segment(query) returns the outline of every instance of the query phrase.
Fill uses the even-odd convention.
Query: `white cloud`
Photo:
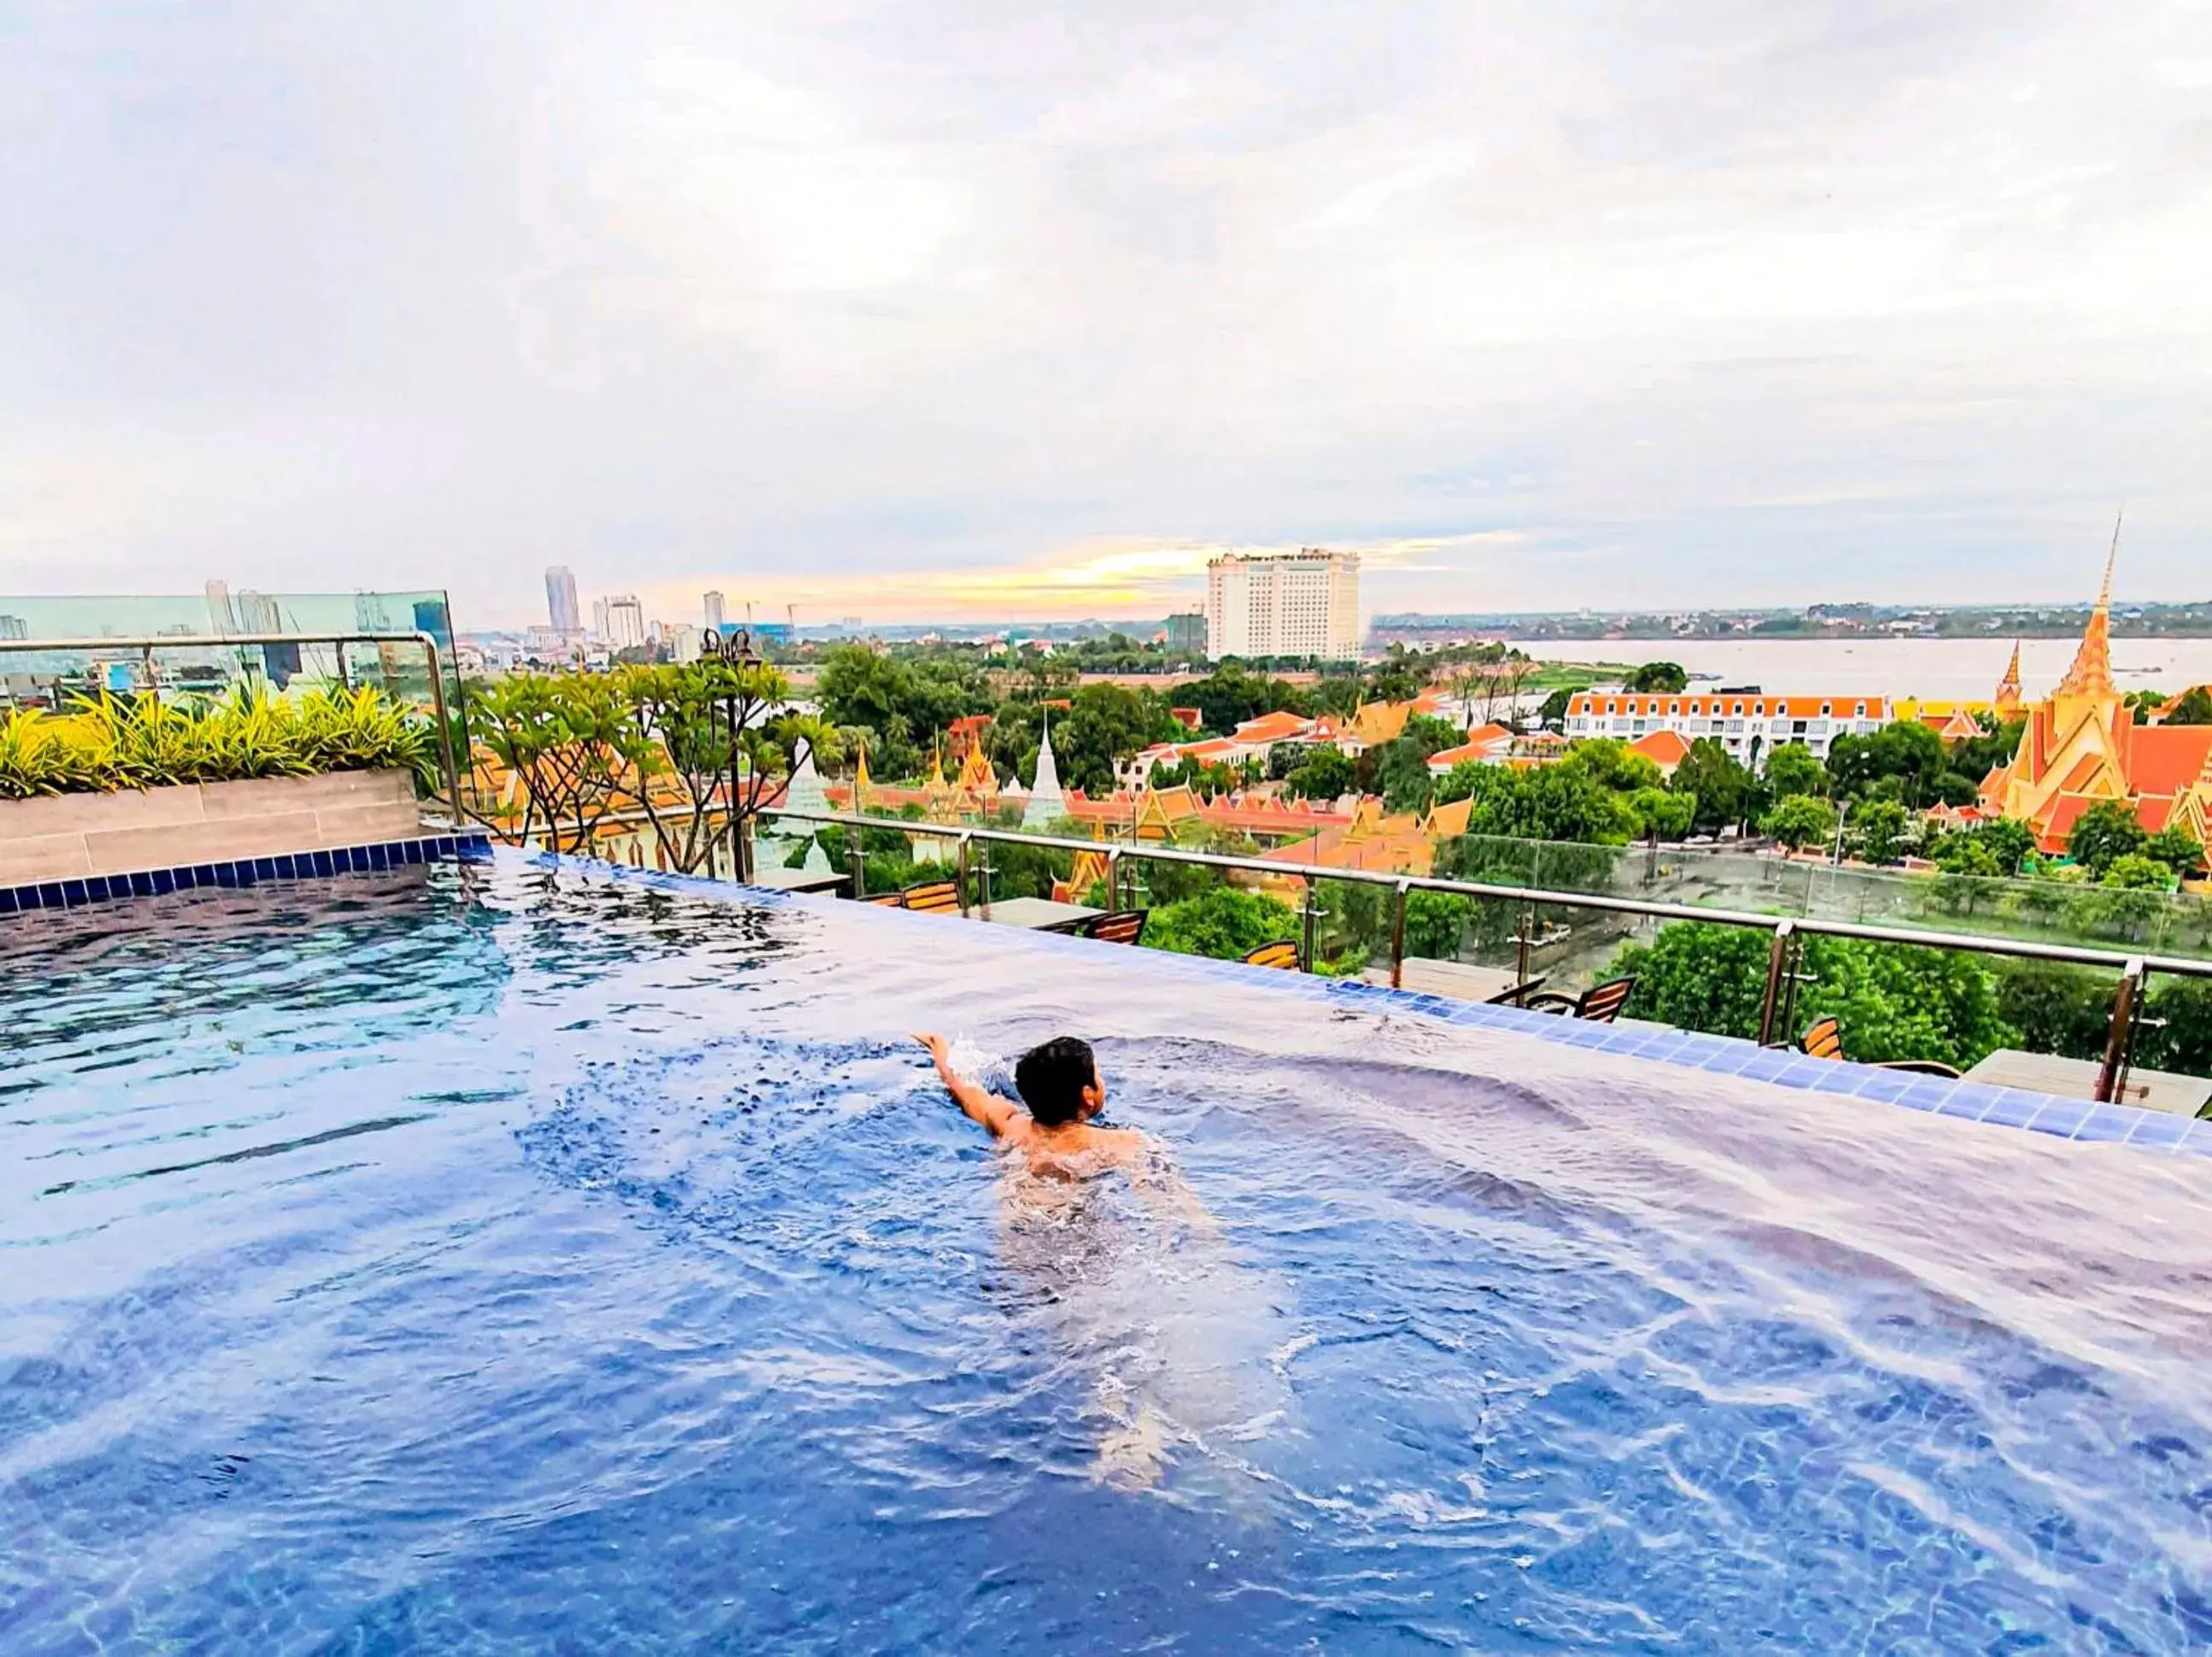
[[[186,590],[211,573],[268,589],[376,579],[452,585],[464,620],[526,618],[550,561],[602,587],[814,592],[843,610],[1176,601],[1207,547],[1322,543],[1365,547],[1392,608],[1582,602],[1595,580],[1621,603],[2070,590],[2118,497],[2131,502],[2127,574],[2141,592],[2200,592],[2211,512],[2212,310],[2200,277],[2212,254],[2211,15],[2160,5],[1759,6],[1723,0],[1642,14],[1274,3],[978,12],[890,0],[729,7],[649,0],[614,13],[556,0],[494,21],[402,6],[300,24],[286,7],[249,4],[221,37],[100,3],[39,14],[0,72],[0,439],[14,458],[0,591],[112,582]]]

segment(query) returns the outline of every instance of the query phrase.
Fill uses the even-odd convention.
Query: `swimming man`
[[[1136,1169],[1151,1149],[1146,1136],[1137,1131],[1091,1126],[1104,1106],[1105,1089],[1091,1045],[1077,1037],[1059,1036],[1030,1049],[1015,1064],[1014,1080],[1026,1110],[980,1086],[951,1068],[945,1040],[933,1032],[916,1035],[931,1054],[941,1080],[962,1110],[1008,1148],[1022,1151],[1030,1173],[1048,1178],[1073,1181],[1114,1168]]]

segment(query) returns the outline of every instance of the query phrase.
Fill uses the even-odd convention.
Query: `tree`
[[[1867,863],[1891,865],[1901,860],[1907,831],[1908,816],[1903,805],[1892,798],[1880,798],[1863,801],[1849,821],[1856,855]]]
[[[1674,695],[1686,690],[1689,682],[1686,671],[1678,664],[1667,661],[1654,661],[1638,666],[1624,682],[1624,689],[1630,692]]]
[[[774,666],[709,658],[679,666],[629,668],[613,677],[616,692],[644,742],[634,794],[652,828],[661,855],[671,866],[687,874],[708,865],[716,841],[743,831],[803,748],[832,751],[837,739],[826,722],[815,716],[775,716],[789,693],[787,681]],[[677,797],[673,809],[663,804],[645,780],[658,776]]]
[[[1794,794],[1778,801],[1766,815],[1761,825],[1764,832],[1793,851],[1830,845],[1837,828],[1837,812],[1824,801],[1806,794]]]
[[[1288,682],[1254,674],[1236,660],[1226,660],[1206,678],[1188,682],[1175,689],[1176,704],[1199,709],[1203,730],[1216,735],[1229,735],[1237,725],[1272,712],[1285,711],[1304,716],[1308,711],[1305,695]]]
[[[1675,791],[1695,798],[1694,823],[1700,829],[1715,830],[1741,823],[1748,813],[1756,788],[1755,779],[1728,751],[1721,741],[1706,736],[1692,742],[1669,783]]]
[[[1547,695],[1539,710],[1538,723],[1543,729],[1557,732],[1564,731],[1569,707],[1573,697],[1587,686],[1556,688]]]
[[[2149,838],[2131,809],[2123,803],[2106,801],[2090,806],[2075,822],[2068,837],[2068,855],[2088,871],[2092,877],[2100,880],[2119,858],[2141,852]]]
[[[1267,943],[1295,939],[1300,934],[1298,913],[1274,898],[1219,884],[1196,896],[1152,908],[1142,940],[1146,946],[1168,951],[1222,959],[1237,959]]]
[[[2166,891],[2172,889],[2176,877],[2173,871],[2166,864],[2138,853],[2130,853],[2114,858],[2099,881],[2105,887],[2130,890]]]
[[[2191,688],[2180,696],[2172,711],[2166,713],[2162,722],[2170,725],[2212,725],[2212,687],[2199,685]]]
[[[2142,846],[2142,855],[2164,864],[2178,877],[2187,878],[2205,865],[2203,849],[2185,827],[2172,825],[2148,837]]]
[[[1826,768],[1802,742],[1793,741],[1777,747],[1768,755],[1763,779],[1769,794],[1777,801],[1794,796],[1824,798],[1830,792],[1830,778]]]
[[[1689,833],[1694,823],[1698,801],[1693,794],[1662,789],[1640,788],[1628,797],[1628,804],[1640,822],[1642,836],[1655,845],[1662,839],[1678,841]]]
[[[1094,794],[1110,792],[1115,785],[1116,764],[1152,744],[1175,739],[1183,731],[1154,693],[1107,683],[1082,686],[1073,697],[1065,724],[1056,728],[1054,744],[1063,783]]]
[[[1454,894],[1418,890],[1407,893],[1403,953],[1409,957],[1449,960],[1458,958],[1474,906],[1470,899]]]
[[[1942,796],[1938,783],[1947,769],[1948,759],[1942,739],[1933,730],[1916,721],[1895,721],[1868,737],[1848,732],[1832,743],[1827,764],[1838,798],[1862,798],[1882,792],[1914,808],[1930,804]]]
[[[1965,1068],[1998,1047],[2016,1044],[2020,1034],[2005,1018],[1995,975],[1978,958],[1960,952],[1815,936],[1803,945],[1803,965],[1811,981],[1796,1011],[1798,1028],[1826,1015],[1838,1019],[1847,1055],[1856,1059],[1929,1059]],[[1651,943],[1628,945],[1617,955],[1607,973],[1638,979],[1627,1013],[1687,1029],[1748,1039],[1758,1036],[1762,1013],[1769,938],[1759,931],[1680,922],[1662,928]]]
[[[1323,745],[1315,748],[1285,780],[1285,791],[1295,798],[1328,801],[1334,800],[1352,790],[1355,781],[1355,763],[1334,747]]]

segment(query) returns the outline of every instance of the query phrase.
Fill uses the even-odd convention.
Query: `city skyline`
[[[2146,3],[2034,9],[1983,0],[1897,11],[1695,4],[1644,19],[1407,3],[1358,20],[1315,5],[1099,13],[1079,39],[1012,15],[954,24],[908,0],[865,0],[831,16],[775,1],[725,17],[663,0],[605,15],[565,0],[485,19],[345,14],[310,32],[250,0],[222,31],[100,1],[40,14],[0,63],[12,257],[0,264],[9,434],[0,591],[189,592],[211,567],[255,592],[354,584],[443,588],[484,625],[526,623],[547,564],[678,617],[711,587],[778,612],[906,620],[1169,612],[1197,601],[1210,556],[1320,544],[1359,553],[1370,610],[1565,608],[1594,590],[1628,607],[1805,603],[1844,592],[1924,603],[2068,598],[2117,501],[2130,502],[2130,595],[2188,598],[2212,560],[2212,318],[2197,277],[2212,250],[2212,14]]]

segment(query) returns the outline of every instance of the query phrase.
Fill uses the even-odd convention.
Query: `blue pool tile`
[[[88,901],[85,882],[82,880],[70,880],[61,883],[64,904],[72,907],[82,906]]]
[[[2176,1145],[2176,1150],[2183,1154],[2212,1156],[2212,1120],[2197,1120],[2186,1124],[2186,1132]]]
[[[2117,1142],[2127,1139],[2134,1130],[2139,1113],[2130,1108],[2099,1103],[2093,1107],[2072,1137],[2078,1142]]]
[[[108,883],[106,877],[99,876],[88,877],[85,883],[86,894],[88,901],[96,902],[106,901],[108,895]]]
[[[2176,1146],[2185,1138],[2191,1125],[2187,1119],[2154,1112],[2142,1111],[2126,1142],[2132,1146],[2156,1149]]]
[[[1954,1087],[1938,1108],[1939,1114],[1978,1121],[1981,1120],[1996,1102],[1999,1090],[1979,1084],[1961,1083]]]
[[[150,872],[150,883],[154,894],[159,895],[169,895],[179,888],[179,874],[190,874],[188,871],[156,870]]]
[[[362,855],[366,858],[370,870],[385,871],[389,865],[389,861],[383,845],[378,844],[359,848]]]
[[[2021,1089],[2000,1089],[1996,1098],[1979,1120],[1999,1126],[2024,1126],[2049,1102],[2049,1096]]]
[[[150,871],[141,871],[133,874],[131,877],[131,889],[134,895],[140,896],[149,896],[154,895],[155,890],[153,876]]]
[[[2087,1117],[2092,1108],[2089,1102],[2047,1097],[2043,1107],[2027,1124],[2032,1131],[2070,1138]]]
[[[1808,1090],[1816,1087],[1823,1078],[1822,1072],[1831,1067],[1826,1062],[1801,1055],[1793,1055],[1782,1070],[1768,1079],[1778,1085]]]
[[[1811,1083],[1817,1090],[1855,1096],[1863,1081],[1855,1066],[1842,1062],[1815,1060],[1820,1066],[1820,1072]]]
[[[1741,1068],[1739,1073],[1747,1079],[1771,1080],[1778,1076],[1795,1062],[1796,1055],[1788,1052],[1755,1048]]]
[[[437,854],[442,857],[452,855],[455,843],[451,836],[440,836],[434,841],[434,847]]]
[[[18,913],[21,907],[16,888],[0,888],[0,914],[13,914]]]
[[[1869,1068],[1856,1091],[1859,1096],[1890,1102],[1900,1099],[1909,1089],[1911,1083],[1897,1073]]]
[[[278,877],[275,861],[272,858],[263,857],[252,859],[252,867],[253,877],[258,880],[273,880]]]
[[[1697,1068],[1717,1074],[1739,1072],[1758,1050],[1749,1043],[1731,1043],[1727,1047],[1700,1063]]]
[[[319,849],[313,853],[313,866],[319,876],[328,877],[336,872],[336,865],[331,851]]]
[[[1925,1111],[1938,1111],[1948,1100],[1956,1083],[1948,1078],[1923,1077],[1908,1082],[1905,1090],[1894,1102],[1909,1108]]]

